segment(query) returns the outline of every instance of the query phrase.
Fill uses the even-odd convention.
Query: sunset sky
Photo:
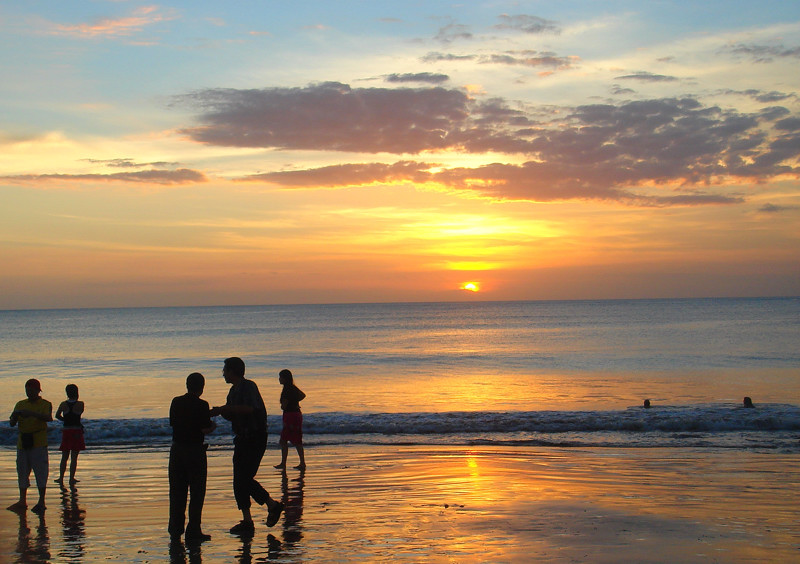
[[[0,3],[0,309],[34,308],[463,300],[520,300],[732,296],[800,295],[800,2],[563,1],[371,2],[183,1],[153,4],[124,1],[13,1]]]

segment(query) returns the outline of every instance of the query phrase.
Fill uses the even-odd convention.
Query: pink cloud
[[[75,24],[53,24],[53,33],[60,35],[67,35],[76,37],[95,38],[101,37],[109,38],[133,35],[154,24],[173,19],[175,16],[161,13],[158,6],[144,6],[134,10],[130,16],[115,18],[98,18],[91,22]]]

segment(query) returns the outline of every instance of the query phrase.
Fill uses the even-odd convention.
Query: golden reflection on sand
[[[279,451],[268,449],[258,479],[287,505],[284,517],[273,529],[265,527],[263,510],[251,540],[230,536],[226,530],[239,519],[230,486],[230,450],[213,448],[209,453],[209,479],[202,528],[214,538],[198,547],[170,546],[166,530],[167,510],[166,450],[88,450],[81,458],[81,481],[74,493],[50,489],[46,519],[0,511],[0,561],[20,560],[25,554],[70,554],[72,562],[121,561],[249,562],[269,559],[285,562],[389,561],[398,562],[553,562],[592,561],[704,562],[793,561],[800,545],[800,509],[796,502],[796,484],[800,482],[800,454],[723,449],[620,449],[602,448],[353,446],[314,447],[307,449],[309,465],[307,472],[272,470]],[[1,450],[0,455],[0,492],[7,506],[16,494],[13,450]]]

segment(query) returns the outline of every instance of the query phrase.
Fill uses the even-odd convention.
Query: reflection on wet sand
[[[299,476],[290,482],[285,471],[282,474],[282,501],[285,505],[283,523],[283,538],[287,550],[292,550],[298,542],[302,540],[303,536],[302,520],[303,512],[303,496],[305,476],[305,470],[301,470]]]
[[[303,537],[302,523],[303,507],[303,493],[305,482],[305,470],[301,470],[298,477],[290,480],[285,469],[283,470],[281,484],[282,496],[281,500],[285,506],[282,519],[283,537],[283,542],[271,532],[267,536],[267,558],[271,560],[286,557],[296,558],[300,556],[301,546],[299,544]],[[253,559],[253,536],[242,536],[241,540],[241,547],[237,552],[236,559],[239,564],[250,564]],[[262,553],[262,547],[257,547],[257,552]]]
[[[85,554],[85,510],[81,509],[78,502],[78,493],[77,489],[74,485],[68,489],[62,485],[61,490],[61,504],[62,512],[61,519],[63,530],[63,538],[64,544],[62,548],[59,552],[59,557],[71,561],[81,561]]]
[[[23,510],[18,512],[19,518],[19,527],[18,540],[16,550],[16,562],[22,563],[49,562],[51,557],[50,550],[50,541],[44,513],[34,517],[38,522],[29,523],[35,527],[35,531],[32,531],[29,525],[27,512]]]
[[[202,550],[200,542],[184,544],[183,540],[178,539],[170,541],[169,550],[170,564],[202,564]]]
[[[229,524],[239,515],[231,500],[229,450],[212,451],[204,522],[213,538],[200,547],[177,543],[168,554],[168,486],[164,471],[168,453],[165,449],[140,449],[133,458],[128,450],[102,451],[87,457],[84,468],[93,485],[52,499],[48,515],[51,537],[39,516],[0,511],[0,562],[124,562],[228,563],[281,562],[531,562],[694,562],[705,560],[732,562],[797,562],[798,505],[795,485],[800,482],[800,454],[708,448],[678,449],[521,447],[517,446],[406,446],[332,445],[313,448],[313,465],[304,476],[293,470],[263,476],[286,506],[285,514],[274,528],[265,527],[266,509],[258,510],[255,536],[246,540],[228,533]],[[13,493],[16,485],[15,451],[0,451],[0,492]],[[82,558],[59,557],[82,551]]]

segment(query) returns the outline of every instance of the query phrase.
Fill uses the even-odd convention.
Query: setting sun
[[[460,289],[473,292],[478,292],[480,289],[479,284],[475,282],[465,282],[460,288]]]

